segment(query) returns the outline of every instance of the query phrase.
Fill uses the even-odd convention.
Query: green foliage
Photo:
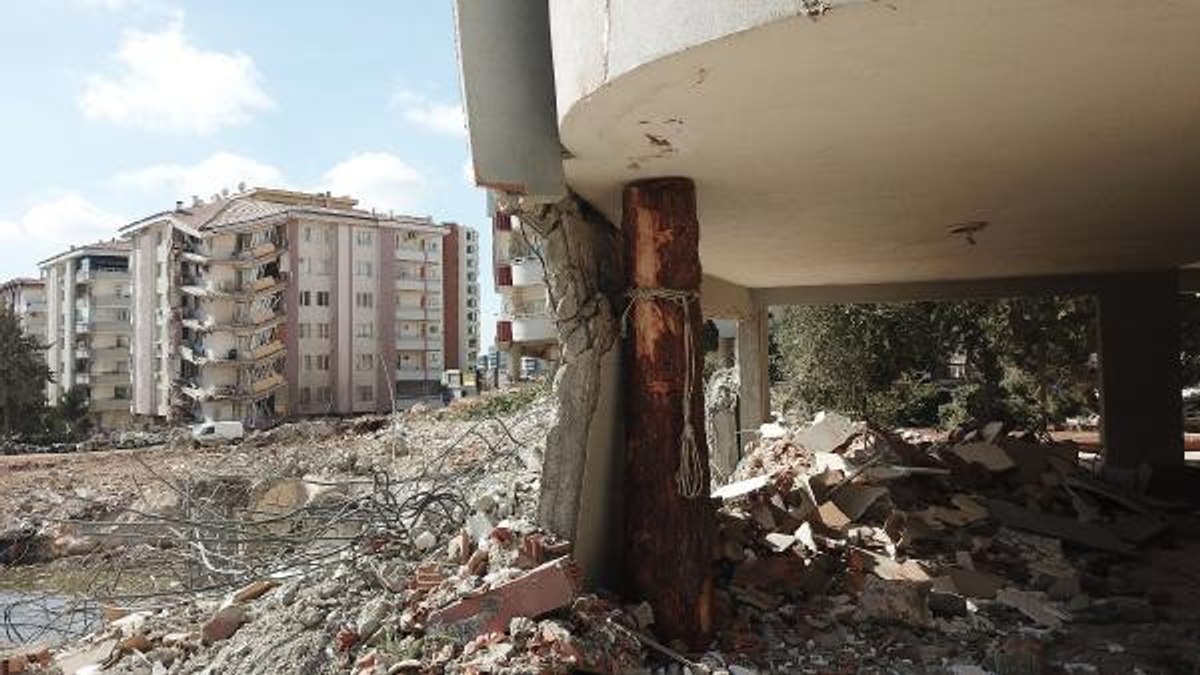
[[[536,382],[489,392],[479,397],[465,400],[457,405],[456,413],[461,419],[478,420],[509,416],[526,410],[540,397],[549,391],[552,378],[547,376]]]
[[[1088,297],[1038,297],[983,301],[899,303],[787,308],[776,326],[777,346],[774,364],[783,376],[785,398],[806,414],[824,408],[896,425],[929,425],[937,423],[951,427],[970,422],[1002,420],[1030,429],[1043,429],[1094,404],[1095,303]],[[946,366],[951,355],[964,355],[967,369],[960,381],[949,381]]]
[[[42,355],[43,346],[33,337],[23,332],[18,318],[5,308],[0,307],[0,435],[25,435],[37,433],[42,425],[45,387],[50,380],[50,373],[44,362]]]

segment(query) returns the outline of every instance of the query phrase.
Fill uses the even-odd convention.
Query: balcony
[[[75,330],[76,334],[99,333],[128,333],[131,329],[131,324],[127,321],[105,320],[95,320],[93,321],[81,321],[76,323]]]
[[[535,257],[516,258],[511,263],[512,275],[512,285],[518,287],[544,285],[545,281],[544,269],[541,261]]]
[[[397,381],[415,381],[440,380],[440,370],[432,368],[426,369],[398,368],[395,372],[395,377]]]
[[[124,280],[129,278],[129,270],[89,269],[76,271],[75,280],[78,285],[100,280]]]
[[[429,310],[422,307],[405,307],[397,306],[394,312],[395,319],[414,320],[424,320],[428,318]]]
[[[552,320],[545,317],[526,317],[524,318],[513,318],[512,323],[512,341],[517,343],[526,342],[537,342],[558,339]]]
[[[122,372],[110,371],[104,372],[93,372],[90,376],[90,383],[94,385],[111,384],[119,385],[129,383],[131,379],[131,374],[127,371]]]
[[[495,276],[495,283],[498,288],[505,288],[513,286],[513,270],[511,265],[505,264],[496,265]]]
[[[412,276],[406,277],[397,277],[395,280],[395,288],[398,290],[412,290],[423,291],[429,289],[441,288],[438,280]]]
[[[396,260],[415,261],[422,261],[431,260],[440,261],[440,256],[438,252],[434,251],[428,251],[422,248],[415,248],[403,246],[399,246],[395,248],[394,256]]]
[[[441,345],[440,337],[404,336],[398,336],[396,340],[396,347],[398,350],[413,351],[423,351],[433,349],[440,349]]]

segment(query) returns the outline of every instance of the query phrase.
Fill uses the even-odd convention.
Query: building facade
[[[259,188],[193,202],[130,224],[122,230],[132,243],[135,290],[133,408],[135,414],[185,421],[239,421],[256,428],[293,415],[346,414],[389,411],[410,401],[438,396],[446,361],[443,239],[450,228],[426,218],[384,215],[356,208],[356,201],[345,197]]]
[[[445,346],[447,367],[467,371],[475,369],[480,355],[480,332],[479,235],[475,229],[451,223],[445,238],[443,249],[446,284],[446,315]]]
[[[53,378],[47,387],[47,400],[54,404],[71,388],[81,388],[87,392],[90,412],[100,428],[121,428],[130,422],[131,368],[131,279],[129,269],[130,248],[128,242],[112,240],[74,248],[40,263],[45,288],[47,363]]]
[[[496,289],[501,297],[501,312],[496,329],[496,341],[499,349],[507,353],[508,375],[509,380],[527,379],[551,368],[560,358],[560,350],[556,332],[548,311],[548,289],[545,282],[543,265],[537,251],[534,238],[524,231],[519,218],[501,213],[493,215],[494,248],[493,253]]]
[[[46,317],[45,282],[39,279],[17,278],[0,285],[0,307],[4,307],[18,318],[25,333],[35,337],[41,342],[46,341]]]

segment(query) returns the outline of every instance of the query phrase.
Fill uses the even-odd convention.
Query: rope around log
[[[694,499],[705,493],[707,488],[703,479],[703,468],[692,419],[692,400],[695,389],[694,372],[695,350],[690,318],[690,305],[692,300],[700,298],[696,291],[660,288],[632,288],[626,295],[628,302],[621,316],[622,337],[626,337],[628,316],[637,300],[665,300],[679,304],[683,312],[684,360],[683,428],[680,435],[680,459],[675,478],[678,494],[687,499]]]

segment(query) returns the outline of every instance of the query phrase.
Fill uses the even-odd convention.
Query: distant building
[[[497,291],[501,296],[501,314],[496,326],[496,342],[500,350],[506,352],[509,380],[521,379],[523,370],[528,374],[543,371],[558,361],[560,354],[557,335],[548,312],[548,290],[545,282],[543,266],[532,239],[528,236],[518,218],[497,212],[493,218],[495,282]],[[538,368],[523,367],[522,363],[529,364],[533,358],[541,362]]]
[[[131,357],[130,348],[131,324],[131,280],[129,270],[130,245],[127,241],[113,240],[77,247],[41,262],[42,277],[45,284],[47,363],[54,379],[47,387],[47,400],[53,403],[74,386],[88,392],[89,409],[101,428],[118,428],[130,422]]]
[[[447,367],[466,371],[474,369],[479,357],[480,341],[479,327],[480,323],[479,244],[478,232],[472,228],[450,223],[443,248],[446,283],[446,314],[445,345]]]
[[[238,421],[260,427],[287,416],[387,411],[410,400],[438,397],[447,354],[443,239],[454,228],[425,218],[385,215],[356,208],[356,200],[346,197],[258,188],[183,205],[127,225],[122,232],[132,242],[135,303],[133,405],[135,414],[184,421]]]
[[[25,333],[35,337],[43,344],[46,340],[46,315],[45,282],[39,279],[17,278],[0,285],[0,306],[5,307],[18,318]]]

